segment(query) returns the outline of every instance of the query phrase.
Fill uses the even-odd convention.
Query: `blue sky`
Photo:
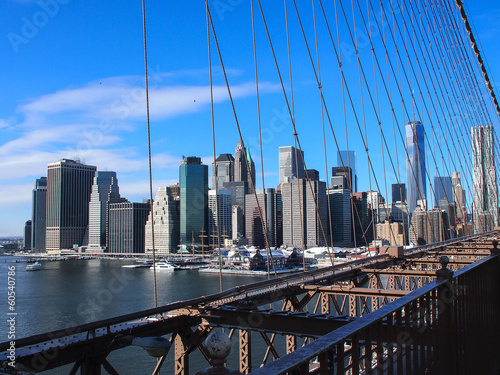
[[[31,218],[31,192],[35,178],[46,175],[46,165],[62,158],[77,158],[102,170],[117,171],[121,195],[133,201],[140,201],[148,195],[147,145],[141,1],[53,0],[3,0],[0,14],[0,77],[2,84],[0,94],[0,236],[22,234],[24,222]],[[148,61],[150,77],[151,125],[154,187],[178,181],[178,168],[182,155],[199,155],[207,164],[213,159],[205,10],[203,1],[166,2],[150,0],[147,4]],[[261,185],[253,52],[249,0],[214,0],[209,2],[245,143],[252,151]],[[278,184],[278,146],[293,145],[293,129],[260,16],[256,12],[256,28],[265,182],[267,188]],[[289,0],[290,35],[296,124],[308,167],[318,169],[322,180],[326,176],[320,103],[316,82],[293,8]],[[323,90],[340,148],[358,151],[358,183],[361,190],[368,190],[367,159],[352,111],[346,111],[347,135],[344,121],[339,70],[324,23],[318,23]],[[500,4],[496,1],[469,2],[467,6],[493,79],[499,77]],[[233,153],[239,138],[214,43],[212,38],[216,139],[216,153]],[[262,1],[289,99],[289,83],[283,2]],[[395,172],[386,166],[387,176],[383,179],[380,136],[373,111],[367,111],[365,120],[371,158],[381,186],[396,182]],[[347,29],[339,17],[340,41],[345,71],[355,104],[360,105],[358,69]],[[299,7],[310,46],[314,50],[314,36],[310,2],[300,2]],[[391,143],[392,123],[388,101],[381,98],[379,104],[389,142]],[[362,40],[363,34],[358,32],[360,52],[366,69],[373,69],[369,45]],[[336,147],[327,122],[328,168],[336,164]],[[404,182],[404,155],[394,156]],[[326,12],[332,16],[334,9],[331,2],[324,1]],[[374,31],[373,41],[380,49],[382,37]],[[365,89],[365,107],[369,107]],[[424,107],[416,103],[423,115]]]

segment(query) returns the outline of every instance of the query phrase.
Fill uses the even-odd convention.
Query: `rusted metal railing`
[[[419,373],[434,374],[490,374],[497,370],[500,361],[497,354],[500,344],[500,264],[498,255],[491,255],[454,273],[446,269],[446,262],[442,263],[444,267],[439,271],[436,280],[367,315],[362,317],[251,373],[256,375],[271,374],[350,374],[415,374]]]

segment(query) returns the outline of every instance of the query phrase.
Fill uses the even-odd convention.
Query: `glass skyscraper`
[[[180,193],[180,241],[182,245],[200,244],[202,235],[207,237],[208,233],[208,166],[201,163],[201,158],[197,157],[184,157],[181,163],[179,171]]]
[[[352,175],[351,178],[351,189],[353,192],[357,192],[357,170],[356,151],[338,151],[337,156],[337,167],[347,167],[351,168]]]
[[[449,203],[453,203],[453,193],[452,182],[451,177],[440,177],[436,176],[434,179],[434,190],[435,206],[439,206],[439,201],[445,198],[448,198]]]
[[[407,173],[407,194],[408,212],[410,216],[414,211],[418,201],[422,201],[424,205],[424,211],[426,208],[426,201],[427,197],[426,192],[426,178],[425,155],[425,139],[423,126],[420,121],[410,121],[405,127],[405,131],[406,145],[408,154],[406,171]]]

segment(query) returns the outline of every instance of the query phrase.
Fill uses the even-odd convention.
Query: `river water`
[[[25,269],[26,263],[12,263],[15,257],[1,256],[0,261],[0,338],[0,342],[10,341],[7,336],[9,328],[8,320],[9,307],[7,295],[9,267],[15,266],[15,306],[16,318],[15,333],[17,338],[21,338],[129,313],[154,307],[153,272],[148,268],[139,268],[135,269],[121,268],[121,265],[134,263],[134,260],[109,260],[105,259],[75,260],[52,262],[45,261],[41,270],[29,273]],[[220,291],[219,275],[194,271],[157,271],[158,306],[215,293]],[[130,347],[112,353],[108,358],[110,362],[120,374],[151,374],[154,368],[155,360],[138,347]],[[233,287],[263,280],[266,276],[223,275],[223,288],[228,289]],[[191,362],[191,374],[206,366],[206,362],[200,362],[195,356]],[[68,374],[70,367],[66,367],[45,372],[52,374]],[[237,338],[233,338],[233,352],[237,352]],[[168,369],[171,365],[167,363],[162,373],[172,373]],[[165,361],[172,362],[174,348]]]

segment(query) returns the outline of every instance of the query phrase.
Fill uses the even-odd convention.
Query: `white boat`
[[[26,267],[26,271],[33,271],[40,270],[42,267],[41,263],[37,262],[29,264]]]
[[[155,267],[150,267],[150,270],[156,269],[157,270],[161,270],[174,271],[178,266],[172,264],[167,262],[156,262],[155,265]]]

